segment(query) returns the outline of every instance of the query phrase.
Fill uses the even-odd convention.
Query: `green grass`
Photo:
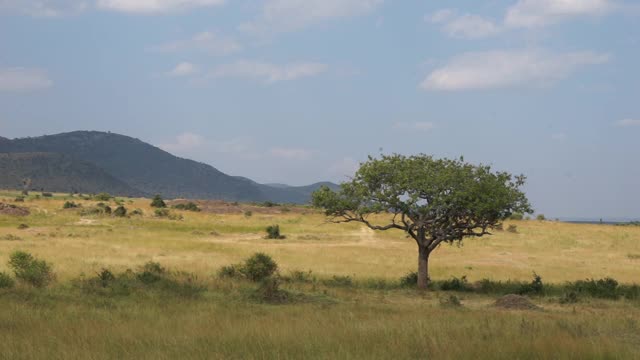
[[[13,289],[0,289],[0,359],[264,359],[268,358],[351,359],[425,358],[448,359],[634,359],[640,351],[640,303],[631,284],[639,282],[640,227],[566,224],[543,221],[516,221],[519,233],[497,232],[494,236],[466,241],[463,247],[443,246],[434,253],[430,266],[435,290],[422,292],[399,285],[400,277],[416,269],[416,246],[399,232],[374,233],[354,224],[327,224],[322,215],[309,210],[272,213],[271,208],[253,209],[253,216],[172,210],[185,216],[183,221],[153,218],[148,199],[125,200],[127,209],[142,208],[144,216],[123,219],[103,216],[80,217],[78,209],[61,210],[68,197],[55,193],[53,198],[29,199],[16,205],[28,207],[32,215],[21,218],[0,215],[0,272],[11,273],[7,263],[10,252],[21,249],[53,264],[58,280],[48,288],[36,289],[19,282]],[[268,253],[278,262],[288,300],[279,304],[266,303],[254,296],[259,285],[240,279],[221,279],[216,275],[219,267],[239,262],[258,251]],[[543,311],[517,311],[494,308],[493,303],[502,294],[515,292],[531,281],[533,271],[542,276],[546,292],[530,297]],[[610,277],[620,281],[618,300],[599,298],[597,284],[583,282],[575,304],[561,301],[567,293],[576,290],[575,280]],[[135,275],[147,261],[157,261],[170,272],[159,282],[143,283]],[[104,268],[110,269],[120,280],[104,289],[91,281]],[[466,275],[468,282],[460,291],[442,291],[443,283]],[[285,240],[264,240],[266,226],[279,224]],[[18,192],[0,192],[0,201],[12,203]],[[461,307],[441,305],[452,295],[460,299]],[[98,202],[74,197],[74,201],[88,208]],[[484,288],[477,287],[481,279],[491,279]],[[10,234],[21,240],[1,240]],[[30,228],[17,229],[22,222]]]

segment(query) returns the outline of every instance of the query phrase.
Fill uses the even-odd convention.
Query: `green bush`
[[[524,214],[520,213],[513,213],[509,218],[512,220],[523,220],[524,216]]]
[[[80,205],[72,201],[66,201],[63,206],[63,210],[64,209],[78,208],[79,206]]]
[[[542,295],[544,292],[544,285],[541,276],[534,272],[533,275],[534,278],[531,283],[525,284],[522,285],[517,294],[524,295],[531,295],[529,294],[538,295]]]
[[[253,215],[252,211],[248,210],[244,212],[244,216],[247,218],[251,217]]]
[[[19,280],[37,287],[42,287],[46,286],[56,278],[51,265],[45,261],[37,259],[30,254],[22,251],[16,251],[10,255],[9,266],[14,272],[15,276]]]
[[[224,266],[221,267],[218,272],[218,276],[222,278],[236,278],[242,276],[243,276],[241,269],[241,265],[233,264],[232,265]]]
[[[559,302],[562,304],[574,304],[578,302],[579,300],[578,294],[574,291],[570,291],[566,293],[560,298]]]
[[[542,221],[546,220],[546,219],[545,215],[541,214],[540,214],[536,216],[536,218],[538,221]]]
[[[277,263],[268,255],[263,253],[259,252],[247,259],[242,267],[241,271],[249,280],[254,281],[260,281],[272,275],[277,271],[278,267]]]
[[[614,278],[607,277],[607,278],[596,280],[592,279],[582,280],[571,283],[568,284],[568,288],[580,294],[585,293],[593,297],[599,298],[618,299],[620,295],[618,292],[618,283]]]
[[[25,198],[23,196],[19,196],[15,198],[14,201],[15,202],[24,202]]]
[[[279,225],[271,225],[273,226],[268,226],[266,229],[267,234],[266,239],[284,239],[287,237],[282,235],[281,234]]]
[[[30,227],[26,224],[22,223],[18,225],[17,229],[22,230],[27,229]]]
[[[280,289],[280,280],[277,276],[273,276],[261,280],[258,288],[256,289],[254,297],[263,302],[272,303],[282,303],[286,302],[289,298],[289,294],[287,292]]]
[[[127,213],[127,209],[123,206],[118,206],[113,213],[114,216],[119,217],[126,217]]]
[[[150,261],[143,266],[141,268],[137,275],[138,280],[145,284],[151,284],[157,282],[162,279],[166,272],[166,270],[159,263]]]
[[[350,287],[354,285],[353,279],[349,276],[345,276],[335,275],[330,279],[325,280],[324,279],[323,284],[330,286],[346,287]]]
[[[440,289],[446,291],[470,291],[472,290],[467,280],[466,276],[462,276],[461,278],[453,277],[451,279],[443,281],[440,285]]]
[[[155,209],[154,214],[157,217],[168,217],[169,215],[169,211],[168,209],[164,209],[160,208],[161,209]]]
[[[400,278],[400,286],[405,287],[415,287],[417,286],[418,274],[417,272],[410,272]]]
[[[42,197],[53,197],[53,194],[48,192],[42,192]]]
[[[100,193],[94,196],[93,199],[97,201],[109,201],[112,197],[110,194],[106,193],[102,192],[104,193]]]
[[[151,207],[160,208],[166,208],[166,204],[162,198],[159,194],[158,194],[154,196],[150,205]]]
[[[179,204],[172,206],[175,209],[189,211],[200,212],[201,210],[196,204],[192,202],[189,202],[185,204]]]
[[[141,216],[143,215],[143,211],[140,209],[137,209],[133,210],[130,214],[130,215],[135,216]]]
[[[15,283],[15,282],[11,276],[3,272],[0,272],[0,289],[5,288],[10,288],[14,287]]]

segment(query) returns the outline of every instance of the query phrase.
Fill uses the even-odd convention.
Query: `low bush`
[[[22,196],[19,196],[15,198],[14,201],[15,202],[24,202],[25,200],[26,199]]]
[[[578,302],[579,300],[578,294],[574,291],[569,291],[564,294],[559,300],[560,304],[574,304]]]
[[[151,207],[160,208],[166,208],[166,204],[160,195],[158,194],[159,195],[155,195],[150,205]]]
[[[460,291],[462,292],[467,291],[471,291],[472,289],[469,284],[465,275],[460,278],[454,277],[450,278],[452,279],[446,280],[441,282],[439,288],[445,291]]]
[[[277,271],[278,267],[277,263],[268,255],[263,253],[257,253],[252,256],[246,260],[241,270],[248,279],[252,281],[260,281],[264,279],[273,275]]]
[[[531,283],[523,284],[519,290],[517,294],[524,295],[542,295],[544,292],[544,285],[540,276],[534,272],[533,275],[534,278]]]
[[[312,276],[312,271],[310,270],[306,272],[297,270],[293,270],[292,272],[291,270],[288,276],[284,276],[283,275],[282,280],[289,282],[306,283],[311,283],[316,281],[315,277]]]
[[[581,294],[587,294],[593,297],[597,298],[618,299],[620,295],[618,291],[618,282],[612,278],[608,277],[606,278],[597,280],[593,279],[582,280],[571,283],[569,283],[567,287],[571,290]]]
[[[63,210],[64,209],[78,208],[80,205],[72,201],[66,201],[63,206]]]
[[[509,218],[512,220],[523,220],[524,216],[524,214],[520,213],[513,213]]]
[[[0,289],[7,288],[11,288],[15,286],[15,282],[13,278],[10,275],[3,272],[0,272]]]
[[[218,274],[219,277],[224,278],[235,278],[243,276],[243,272],[241,270],[241,265],[233,264],[231,265],[223,266],[219,269]]]
[[[51,265],[45,261],[37,259],[27,252],[20,251],[16,251],[10,255],[9,266],[14,272],[17,279],[36,287],[43,287],[48,285],[56,278]]]
[[[322,283],[325,285],[329,286],[348,287],[352,287],[354,284],[353,280],[350,276],[346,276],[334,275],[332,278],[323,280]]]
[[[106,193],[103,192],[93,196],[93,199],[96,201],[111,201],[109,200],[113,197],[110,194]]]
[[[417,286],[418,274],[417,272],[411,272],[407,274],[400,278],[400,286],[405,287],[415,287]]]
[[[22,223],[18,225],[17,229],[22,230],[28,229],[30,227],[26,224]]]
[[[166,272],[166,270],[159,263],[150,261],[141,267],[140,270],[136,275],[139,281],[145,284],[151,284],[156,282],[162,279]]]
[[[280,279],[276,276],[271,276],[261,280],[259,285],[254,294],[254,298],[262,302],[273,303],[282,303],[286,302],[289,298],[289,294],[287,292],[280,289]]]
[[[287,237],[285,236],[280,234],[280,229],[279,225],[271,225],[266,228],[267,236],[266,234],[266,239],[284,239]]]
[[[185,204],[179,204],[172,206],[175,209],[189,211],[200,212],[201,210],[196,204],[192,202],[189,202]]]
[[[129,214],[132,216],[143,216],[143,211],[140,209],[136,209],[134,210]]]
[[[538,221],[542,221],[546,220],[546,219],[545,215],[541,214],[540,214],[536,216],[536,218]]]
[[[168,209],[165,209],[162,208],[154,210],[154,215],[157,217],[168,217],[170,213]]]
[[[48,192],[42,192],[42,197],[53,197],[53,194]]]
[[[117,217],[126,217],[127,213],[127,209],[123,206],[119,206],[113,211],[113,215]]]
[[[252,211],[248,210],[246,211],[244,211],[244,216],[247,218],[251,217],[253,215]]]

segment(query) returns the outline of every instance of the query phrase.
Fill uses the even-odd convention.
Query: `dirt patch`
[[[27,216],[31,213],[30,212],[27,208],[21,207],[15,205],[3,203],[0,203],[0,214],[4,215],[19,216]]]
[[[494,306],[499,308],[513,310],[541,310],[541,308],[532,303],[529,299],[523,296],[513,294],[509,294],[504,296],[500,298],[495,302]]]

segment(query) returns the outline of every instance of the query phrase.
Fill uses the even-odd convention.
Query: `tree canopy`
[[[394,154],[369,159],[362,164],[351,181],[343,183],[337,192],[324,187],[314,193],[312,199],[314,206],[323,208],[332,222],[360,222],[375,230],[399,229],[416,241],[425,267],[423,277],[427,276],[426,271],[426,262],[430,253],[442,243],[460,242],[467,237],[478,237],[489,234],[491,229],[515,212],[531,213],[532,209],[525,195],[520,189],[525,183],[524,175],[514,176],[506,172],[494,172],[489,165],[473,165],[461,159],[437,159],[424,154],[409,156]],[[427,278],[421,278],[419,269],[419,285],[426,286]],[[387,214],[390,216],[371,216],[376,214]]]

